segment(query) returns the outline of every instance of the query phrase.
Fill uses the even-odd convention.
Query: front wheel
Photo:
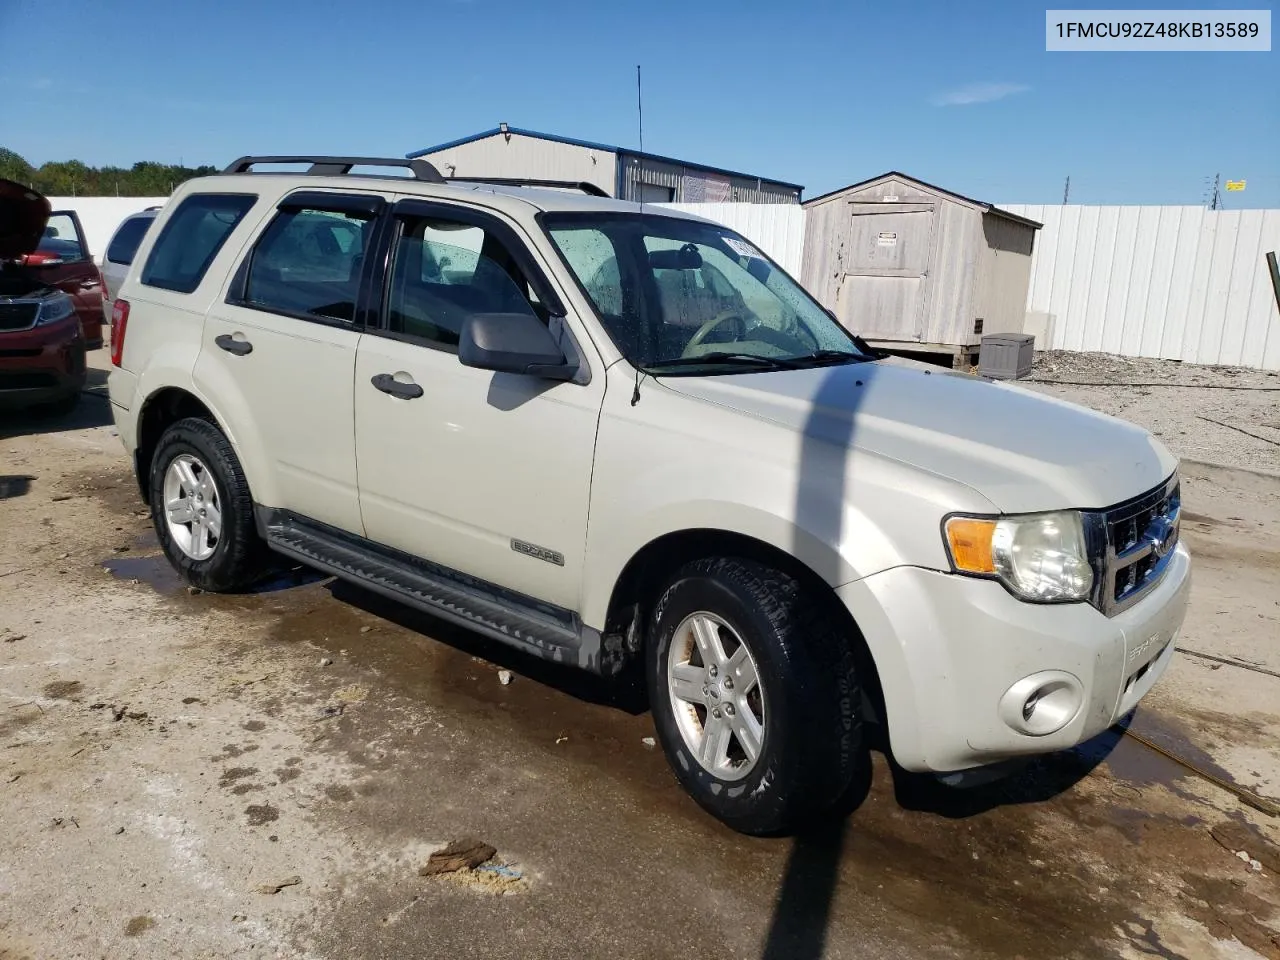
[[[173,423],[161,436],[152,461],[149,486],[153,523],[160,542],[170,562],[188,583],[207,592],[230,592],[247,587],[264,573],[264,550],[254,524],[252,501],[243,471],[230,443],[218,428],[204,419],[188,418]]]
[[[859,706],[861,701],[851,645],[824,597],[812,595],[794,578],[746,559],[720,558],[697,561],[682,569],[664,592],[653,614],[646,647],[650,701],[660,741],[679,781],[703,808],[735,829],[754,835],[793,831],[806,818],[831,811],[870,761],[863,743]]]

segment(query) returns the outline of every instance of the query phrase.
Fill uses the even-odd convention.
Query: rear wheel
[[[660,740],[678,779],[704,809],[734,828],[753,835],[792,831],[806,818],[831,810],[868,763],[858,709],[861,701],[851,646],[825,597],[812,595],[796,579],[748,560],[721,558],[697,561],[684,568],[665,590],[651,620],[647,650],[650,701]]]
[[[205,420],[187,417],[172,424],[162,435],[153,456],[149,481],[153,523],[162,547],[176,570],[192,585],[210,592],[230,592],[249,586],[265,572],[265,551],[254,525],[252,501],[242,468],[229,442],[217,427]]]

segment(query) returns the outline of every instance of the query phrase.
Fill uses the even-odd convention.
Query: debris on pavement
[[[497,851],[495,847],[474,838],[465,838],[451,843],[430,855],[426,864],[418,870],[419,876],[431,876],[463,870],[472,870],[495,856]]]
[[[568,742],[568,736],[560,736],[556,738],[555,742],[557,745],[564,742]]]
[[[1264,868],[1273,875],[1280,876],[1280,848],[1270,842],[1260,833],[1236,821],[1226,821],[1213,826],[1210,830],[1211,837],[1228,852],[1247,863],[1255,870]],[[1256,869],[1251,866],[1253,862],[1257,862],[1261,865]]]
[[[361,685],[354,685],[354,684],[339,689],[333,693],[333,698],[343,704],[352,704],[364,701],[368,695],[368,689]]]
[[[267,883],[259,885],[253,888],[253,892],[266,895],[273,895],[277,894],[284,888],[301,884],[301,876],[294,875],[275,883]]]
[[[125,832],[125,828],[122,826],[115,828],[114,835],[120,835]]]
[[[26,638],[26,634],[21,634],[12,632],[6,627],[3,632],[3,642],[8,643],[14,643]]]
[[[319,708],[318,713],[317,720],[324,720],[334,718],[343,715],[345,708],[345,704],[340,703],[329,704]]]
[[[327,667],[332,665],[334,661],[328,657],[321,657],[319,664],[322,667]]]
[[[498,671],[498,680],[501,685],[508,685],[512,682],[513,676],[511,671],[503,669]]]
[[[359,628],[359,633],[366,634],[372,631],[372,626],[365,625]]]
[[[651,736],[646,737],[642,738],[642,742],[645,747],[649,748],[653,748],[656,746],[656,742],[655,738]]]

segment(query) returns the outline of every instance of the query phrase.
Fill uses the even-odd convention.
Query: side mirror
[[[527,375],[556,380],[572,380],[577,372],[577,363],[569,361],[548,327],[532,314],[518,313],[481,313],[468,316],[460,329],[458,355],[462,365],[499,372]]]

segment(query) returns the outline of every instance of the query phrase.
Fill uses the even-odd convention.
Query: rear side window
[[[130,266],[143,237],[155,217],[134,216],[125,220],[117,230],[111,240],[106,253],[106,259],[111,262]]]
[[[142,284],[189,294],[198,287],[212,261],[227,238],[257,199],[256,195],[220,194],[193,194],[184,199],[168,220],[151,250],[141,276]]]
[[[305,208],[282,210],[265,231],[251,255],[242,302],[247,306],[305,318],[323,318],[350,322],[354,320],[364,256],[372,233],[374,213],[329,211]]]

